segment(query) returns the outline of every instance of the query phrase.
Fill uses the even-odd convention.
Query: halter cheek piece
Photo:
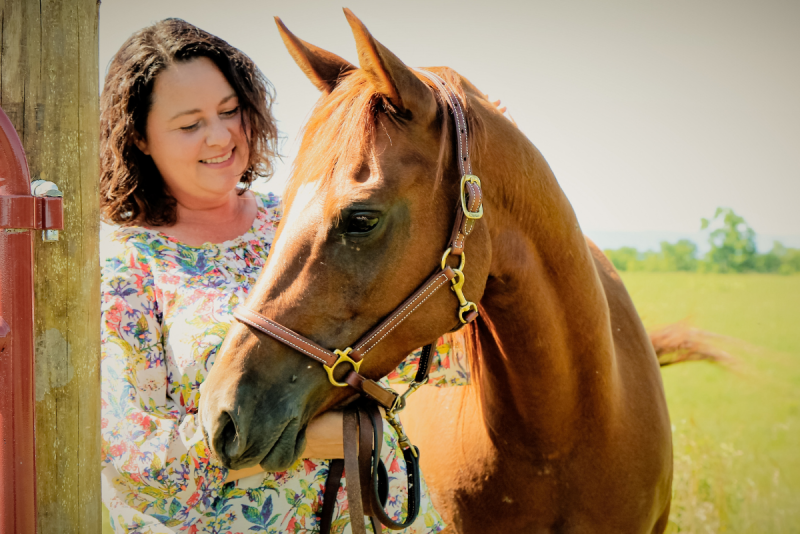
[[[416,520],[420,505],[420,492],[418,458],[419,452],[405,434],[397,414],[405,405],[407,397],[428,380],[432,345],[424,346],[415,378],[404,395],[400,395],[359,374],[364,357],[449,281],[459,303],[458,317],[461,324],[472,322],[478,315],[477,305],[466,298],[463,292],[465,258],[464,245],[476,222],[483,214],[481,182],[472,172],[469,150],[467,121],[463,108],[456,94],[442,78],[430,72],[418,70],[431,81],[448,104],[454,119],[456,130],[458,166],[461,176],[459,202],[452,232],[438,269],[390,315],[365,335],[354,345],[343,350],[330,350],[243,305],[234,310],[235,318],[321,363],[334,387],[353,387],[365,397],[346,410],[344,416],[344,436],[345,460],[331,460],[320,521],[321,534],[330,532],[334,507],[344,467],[355,476],[348,477],[347,487],[352,532],[356,534],[366,533],[363,516],[370,515],[375,533],[381,533],[381,524],[392,530],[407,528]],[[382,440],[382,421],[376,403],[385,409],[387,421],[396,429],[407,467],[409,491],[407,519],[398,523],[387,516],[384,510],[388,489],[388,478],[380,456]],[[336,367],[345,362],[352,367],[340,383],[335,376]],[[452,256],[460,257],[458,269],[447,266],[447,259]]]

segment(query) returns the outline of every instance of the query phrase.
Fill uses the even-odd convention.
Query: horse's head
[[[455,161],[454,129],[447,109],[430,85],[372,37],[359,20],[345,9],[356,40],[360,67],[294,37],[278,19],[279,30],[294,60],[323,93],[308,123],[285,198],[285,214],[263,273],[247,299],[247,307],[331,349],[348,347],[401,304],[439,265],[459,206],[460,176]],[[355,390],[333,386],[319,363],[239,322],[232,325],[203,388],[201,414],[208,444],[225,465],[238,469],[257,463],[272,471],[287,468],[304,449],[306,425],[314,415],[348,400]],[[438,291],[365,357],[360,373],[374,380],[389,373],[412,351],[459,325],[457,300],[451,290]],[[470,237],[466,256],[464,293],[477,303],[483,293],[489,269],[491,246],[486,224],[478,224]],[[448,79],[465,102],[482,98],[464,81],[445,69],[439,73]],[[340,379],[347,370],[343,364],[336,369]]]

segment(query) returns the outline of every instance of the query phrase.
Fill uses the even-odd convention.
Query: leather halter
[[[426,281],[386,318],[352,346],[342,350],[330,350],[243,305],[234,310],[234,317],[244,323],[319,362],[323,365],[332,384],[339,387],[351,387],[383,407],[388,421],[398,433],[398,440],[408,465],[409,483],[409,503],[407,520],[401,523],[394,522],[384,513],[382,503],[376,501],[381,492],[379,485],[380,444],[382,440],[381,417],[375,417],[377,410],[362,408],[354,415],[345,414],[345,439],[346,457],[345,463],[354,462],[355,446],[348,436],[358,434],[361,427],[361,477],[368,461],[363,459],[367,451],[372,450],[372,480],[348,481],[347,488],[354,487],[360,494],[360,487],[365,485],[372,490],[364,499],[350,498],[351,522],[354,533],[363,531],[363,515],[359,509],[373,517],[373,528],[380,533],[380,522],[392,529],[401,529],[412,525],[419,510],[418,449],[411,444],[403,430],[397,414],[405,405],[406,397],[427,381],[428,368],[431,345],[425,347],[416,378],[402,396],[361,375],[359,370],[365,356],[425,303],[432,296],[449,282],[459,301],[458,319],[466,325],[478,316],[477,304],[466,299],[463,293],[465,257],[464,246],[477,221],[483,214],[481,182],[472,172],[470,156],[467,120],[462,105],[453,89],[440,76],[419,69],[418,72],[430,80],[447,103],[453,115],[456,131],[458,165],[461,177],[459,199],[453,228],[439,267]],[[336,367],[347,362],[352,368],[344,377],[343,382],[338,381],[334,374]],[[460,257],[459,268],[452,268],[446,263],[450,256]],[[371,426],[374,436],[366,441],[364,431]],[[340,466],[331,466],[329,482],[335,477],[334,469],[338,469],[341,478]],[[358,464],[348,465],[348,472],[358,471]],[[363,507],[354,505],[354,501],[363,501]]]

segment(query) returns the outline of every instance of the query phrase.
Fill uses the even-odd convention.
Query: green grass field
[[[669,533],[716,533],[721,532],[763,534],[800,533],[800,276],[632,272],[622,274],[645,325],[650,328],[686,319],[694,326],[725,336],[713,342],[736,357],[735,364],[724,366],[702,362],[691,362],[664,368],[663,374],[674,431],[675,457],[674,498]]]
[[[669,532],[702,533],[721,532],[771,534],[800,532],[800,276],[758,275],[722,275],[683,273],[621,273],[646,327],[650,328],[686,319],[694,326],[728,337],[713,341],[737,358],[730,367],[701,362],[690,362],[662,369],[674,432],[675,462],[674,498]]]

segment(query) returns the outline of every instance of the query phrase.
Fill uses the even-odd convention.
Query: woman
[[[342,457],[341,414],[332,411],[311,422],[303,460],[284,473],[263,473],[257,468],[240,472],[228,471],[210,456],[195,420],[202,383],[232,320],[232,308],[245,297],[265,262],[280,215],[279,200],[247,190],[256,177],[270,175],[277,134],[271,111],[272,87],[248,57],[221,40],[179,19],[166,19],[131,36],[111,61],[101,100],[101,196],[105,220],[120,226],[104,244],[102,283],[102,383],[103,497],[116,532],[304,532],[316,530],[329,458]],[[392,429],[385,424],[386,462],[394,480],[387,509],[397,517],[405,504],[403,461]],[[459,384],[468,380],[461,350],[450,350],[450,342],[440,341],[431,381],[441,384]],[[419,519],[407,532],[438,532],[444,527],[423,485],[424,496]],[[339,493],[333,531],[350,531],[344,491]],[[393,374],[406,382],[413,368],[413,356]]]

